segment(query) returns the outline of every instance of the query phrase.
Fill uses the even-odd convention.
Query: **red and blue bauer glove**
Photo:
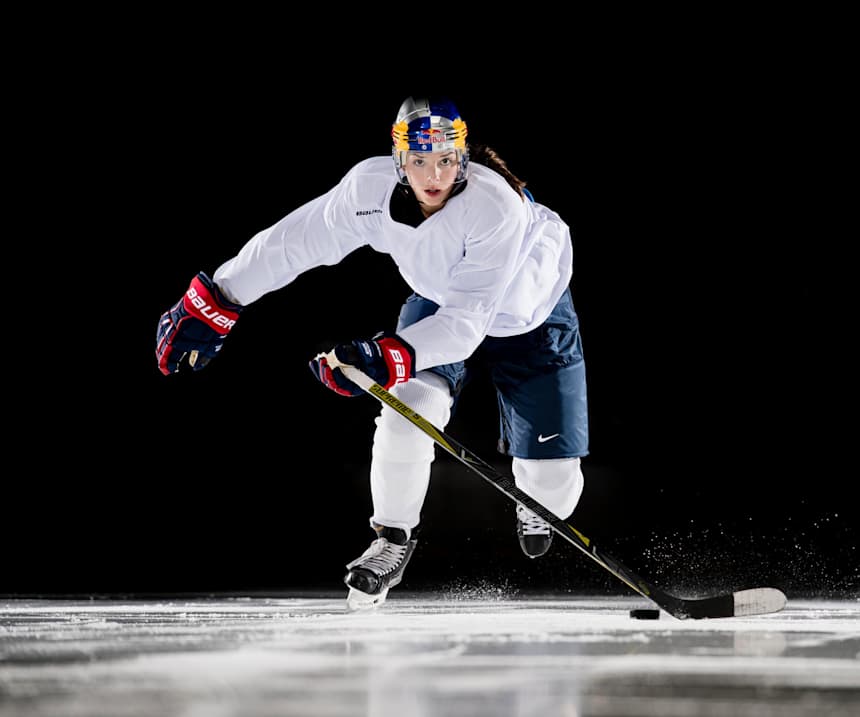
[[[201,370],[216,356],[227,336],[235,324],[243,307],[228,300],[205,273],[199,272],[192,281],[184,296],[170,309],[161,316],[157,329],[156,355],[159,369],[165,376],[177,372],[187,357],[187,363],[195,371]]]
[[[333,350],[338,361],[359,369],[375,382],[387,390],[398,383],[402,383],[414,377],[415,352],[413,348],[393,332],[381,332],[368,340],[355,340],[348,344],[337,345]],[[315,377],[328,388],[341,395],[352,397],[365,393],[360,387],[348,380],[339,368],[331,369],[325,356],[321,355],[310,361],[309,366]]]

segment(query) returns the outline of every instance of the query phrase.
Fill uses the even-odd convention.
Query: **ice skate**
[[[371,610],[384,603],[388,593],[388,588],[386,588],[376,595],[369,595],[351,587],[347,596],[347,608],[351,611],[360,611]]]
[[[409,538],[404,530],[378,525],[373,526],[379,536],[361,556],[347,565],[348,572],[343,580],[350,589],[347,598],[347,607],[351,610],[364,610],[378,607],[385,602],[389,589],[399,584],[406,566],[417,544],[415,528]]]
[[[536,558],[542,556],[549,550],[552,540],[552,530],[549,524],[534,513],[521,504],[517,504],[516,512],[517,516],[517,532],[522,550],[529,558]]]

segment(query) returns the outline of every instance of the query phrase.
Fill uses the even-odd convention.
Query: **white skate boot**
[[[553,538],[551,526],[534,513],[521,504],[517,504],[517,532],[522,550],[529,558],[536,558],[542,556],[549,550]]]
[[[405,530],[374,524],[374,528],[379,536],[361,556],[347,565],[348,571],[343,581],[350,588],[347,600],[347,607],[351,610],[362,610],[374,608],[384,603],[389,590],[400,583],[405,568],[417,544],[415,528],[408,539]]]

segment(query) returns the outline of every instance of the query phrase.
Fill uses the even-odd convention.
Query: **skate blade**
[[[347,598],[347,608],[351,611],[358,611],[374,609],[384,603],[388,592],[388,588],[386,588],[376,595],[369,595],[353,588],[350,588]]]

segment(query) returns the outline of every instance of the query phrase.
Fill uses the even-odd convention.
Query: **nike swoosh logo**
[[[539,443],[543,443],[553,439],[559,436],[560,435],[559,433],[555,433],[545,437],[541,434],[540,433],[537,439]]]

